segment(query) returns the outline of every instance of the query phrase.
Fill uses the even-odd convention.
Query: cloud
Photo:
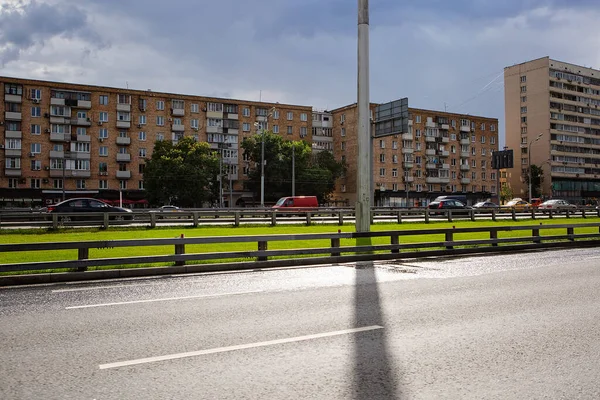
[[[22,1],[13,1],[0,5],[0,65],[5,66],[8,62],[17,60],[21,54],[34,47],[43,47],[48,40],[57,37],[72,39],[76,37],[86,40],[98,47],[103,45],[99,36],[87,27],[87,16],[80,9],[75,6],[66,7],[32,0],[28,2]]]

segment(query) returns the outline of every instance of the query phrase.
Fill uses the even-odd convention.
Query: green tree
[[[507,201],[511,200],[513,197],[513,193],[512,189],[508,184],[504,184],[501,188],[500,197],[502,203],[504,203]]]
[[[149,203],[153,205],[174,204],[183,207],[201,207],[206,203],[213,203],[218,197],[219,155],[205,143],[200,143],[189,137],[185,137],[174,144],[170,141],[160,141],[156,142],[151,158],[146,163],[144,174],[144,180]]]
[[[261,182],[261,146],[264,137],[265,183],[265,201],[273,202],[282,197],[292,195],[292,158],[295,168],[295,195],[316,195],[321,203],[327,200],[334,188],[335,180],[344,173],[345,167],[334,159],[332,154],[328,152],[320,152],[313,156],[311,146],[304,141],[291,141],[285,140],[280,136],[267,131],[263,135],[259,134],[244,139],[241,146],[251,163],[246,184],[246,188],[254,193],[255,198],[260,198]]]
[[[544,180],[543,169],[536,165],[531,165],[531,184],[532,192],[531,197],[533,198],[541,196],[541,187]],[[524,178],[525,183],[527,184],[527,188],[529,188],[529,173]]]

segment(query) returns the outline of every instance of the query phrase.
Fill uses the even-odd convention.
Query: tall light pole
[[[528,178],[529,188],[528,186],[529,194],[529,202],[531,205],[532,197],[532,176],[531,155],[531,148],[532,144],[536,142],[542,137],[544,133],[542,132],[533,140],[529,143],[528,148]]]
[[[295,196],[295,144],[292,140],[292,196]]]
[[[261,199],[260,204],[263,209],[264,207],[265,182],[265,171],[264,173],[265,167],[265,132],[268,128],[268,118],[275,112],[276,108],[272,107],[267,114],[266,117],[265,125],[262,130],[261,137],[262,137],[261,144]],[[255,127],[258,128],[258,123],[254,123]]]
[[[358,0],[358,38],[357,67],[358,74],[357,81],[357,102],[358,114],[357,137],[358,150],[357,165],[357,197],[355,209],[356,219],[356,223],[355,227],[357,232],[366,232],[370,231],[371,186],[372,179],[371,156],[370,118],[369,95],[369,9],[368,0]]]

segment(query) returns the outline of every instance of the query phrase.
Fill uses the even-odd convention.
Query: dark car
[[[129,209],[113,206],[100,200],[92,198],[72,198],[47,207],[49,213],[57,213],[61,214],[76,213],[118,213],[123,215],[112,215],[108,217],[112,220],[132,220],[133,218],[132,211]],[[97,214],[88,216],[78,215],[76,217],[66,216],[61,216],[62,221],[68,221],[76,219],[83,220],[100,219],[100,220],[104,218],[102,214]]]
[[[428,209],[434,214],[446,214],[446,210],[452,210],[452,214],[464,214],[469,213],[472,208],[457,200],[453,199],[442,199],[444,200],[434,201],[428,205]]]

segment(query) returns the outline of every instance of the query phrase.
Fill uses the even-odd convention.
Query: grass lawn
[[[355,225],[348,224],[343,226],[331,225],[280,225],[273,227],[268,226],[218,227],[161,227],[152,229],[148,228],[113,228],[109,230],[95,229],[64,229],[59,231],[37,230],[18,231],[14,230],[0,230],[0,244],[110,240],[168,238],[175,238],[183,234],[188,237],[227,236],[238,236],[319,233],[355,232]],[[465,221],[420,223],[406,222],[402,224],[379,224],[371,226],[371,231],[403,231],[455,227],[514,226],[555,225],[600,222],[600,218],[569,218],[571,219],[537,220]],[[0,253],[0,264],[16,264],[26,262],[73,260],[77,259],[77,250],[57,250],[55,251],[11,252]],[[103,249],[90,249],[89,258],[114,258],[153,255],[165,255],[174,253],[173,246],[155,246],[151,247],[138,247]],[[256,250],[257,243],[234,243],[230,244],[186,245],[186,253],[223,252],[250,250]],[[306,240],[269,242],[269,249],[319,248],[330,246],[329,240]],[[444,241],[444,234],[401,237],[401,243],[416,243]],[[490,236],[486,233],[455,234],[454,240],[486,239]],[[530,236],[532,231],[499,232],[499,238]],[[371,238],[371,244],[389,244],[389,237]],[[542,231],[542,235],[566,234],[565,229]],[[574,233],[597,233],[599,228],[580,228]],[[341,241],[341,246],[349,246],[362,245],[354,240],[347,239]],[[115,267],[101,267],[97,269],[111,269]],[[141,267],[132,265],[125,268]],[[1,274],[11,274],[15,272]]]

